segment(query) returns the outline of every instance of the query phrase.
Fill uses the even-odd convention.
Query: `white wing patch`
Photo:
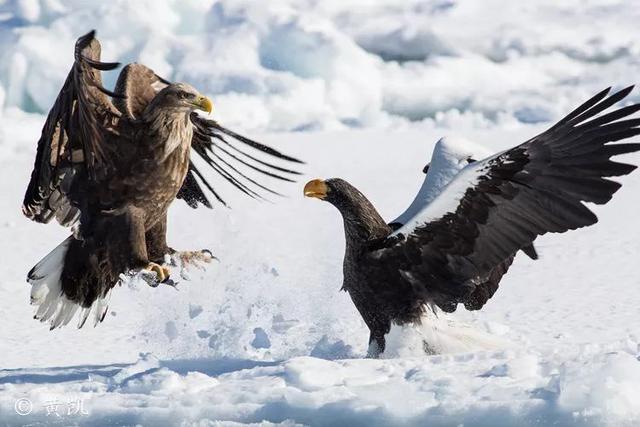
[[[446,214],[455,212],[467,190],[477,184],[479,177],[483,175],[490,158],[467,166],[461,171],[456,176],[434,199],[434,200],[419,211],[405,224],[391,235],[403,234],[408,236],[418,227],[441,218]]]
[[[422,210],[436,199],[444,190],[468,165],[468,159],[472,158],[477,161],[490,157],[493,153],[483,147],[465,139],[457,138],[441,138],[435,145],[428,171],[420,189],[410,205],[393,223],[407,224],[417,217]]]

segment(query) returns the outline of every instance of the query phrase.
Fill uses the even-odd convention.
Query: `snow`
[[[423,184],[423,170],[438,139],[463,137],[493,153],[527,140],[606,85],[625,86],[636,81],[640,45],[635,35],[640,11],[633,3],[616,0],[513,2],[313,0],[260,2],[238,1],[97,2],[44,0],[0,0],[0,109],[0,220],[0,420],[6,425],[195,426],[276,425],[423,426],[504,426],[519,425],[632,426],[640,424],[640,346],[636,258],[640,250],[640,232],[636,218],[640,172],[620,179],[624,186],[607,205],[593,207],[601,222],[584,230],[538,238],[539,261],[519,255],[495,295],[480,312],[430,313],[419,326],[392,328],[382,360],[366,360],[368,332],[347,294],[339,291],[344,243],[341,217],[330,206],[303,198],[302,188],[307,179],[342,177],[363,191],[389,221],[404,211]],[[179,285],[153,288],[136,279],[114,289],[104,323],[53,330],[34,319],[26,272],[70,234],[56,224],[45,226],[28,221],[19,211],[44,116],[68,71],[75,37],[96,27],[106,60],[144,61],[168,78],[187,81],[213,98],[217,116],[227,125],[308,162],[298,184],[276,184],[286,197],[262,204],[244,197],[219,180],[214,181],[231,207],[193,210],[178,200],[170,210],[169,243],[180,250],[209,248],[219,259],[203,269],[176,267],[171,270]],[[640,163],[639,154],[624,157],[625,162]]]
[[[528,425],[601,425],[632,426],[639,415],[637,382],[640,372],[638,360],[626,351],[596,355],[575,354],[541,360],[540,356],[522,351],[498,351],[387,360],[325,360],[312,357],[296,357],[280,363],[249,363],[230,360],[214,365],[207,361],[193,361],[188,364],[154,360],[145,354],[136,364],[121,366],[83,366],[42,371],[37,369],[4,372],[0,377],[5,391],[0,397],[0,407],[7,416],[3,421],[18,424],[27,419],[37,423],[65,420],[84,425],[179,425],[213,425],[218,420],[235,420],[241,423],[261,423],[267,420],[278,425],[346,425],[354,426],[421,425],[447,426],[456,425],[493,426]],[[59,417],[35,410],[27,416],[19,416],[13,409],[15,395],[34,403],[34,409],[57,402]],[[82,401],[85,415],[68,415],[67,399]]]
[[[235,195],[230,199],[231,209],[193,210],[178,202],[171,210],[169,242],[180,249],[210,248],[221,260],[204,270],[190,269],[190,281],[182,280],[177,289],[166,286],[151,288],[138,281],[114,290],[106,320],[95,328],[48,330],[47,325],[33,320],[25,274],[30,267],[68,234],[61,227],[36,225],[21,217],[20,198],[30,170],[40,117],[9,110],[4,120],[0,180],[16,182],[0,200],[3,266],[0,298],[3,302],[0,363],[0,411],[7,423],[52,422],[45,409],[51,401],[61,402],[60,411],[67,411],[68,401],[81,400],[88,415],[65,415],[67,422],[83,425],[212,425],[219,421],[313,425],[546,425],[635,425],[640,419],[640,375],[636,273],[632,260],[640,248],[634,214],[640,175],[625,176],[623,186],[610,205],[595,208],[602,221],[593,227],[568,234],[544,236],[537,243],[541,260],[519,257],[494,297],[481,312],[430,315],[419,327],[393,328],[383,360],[365,360],[368,332],[347,295],[340,292],[343,233],[340,217],[330,207],[303,198],[301,184],[280,187],[288,197],[263,204]],[[253,135],[309,161],[307,176],[341,176],[351,181],[373,200],[385,218],[394,218],[420,188],[426,156],[445,129],[423,127],[411,130],[319,132]],[[466,137],[496,151],[525,140],[545,126],[524,125],[504,132],[471,128],[463,130]],[[17,415],[14,406],[19,398],[30,399],[34,410],[27,418]],[[399,148],[393,163],[388,162],[390,140]],[[627,160],[639,162],[637,154]]]
[[[620,86],[634,80],[639,66],[640,42],[635,36],[640,10],[632,0],[540,0],[536,2],[429,0],[353,0],[349,1],[285,0],[258,2],[247,0],[156,0],[96,2],[82,0],[4,0],[0,5],[0,85],[6,93],[5,103],[32,112],[45,112],[52,102],[72,60],[72,45],[78,35],[97,28],[105,60],[141,61],[168,79],[189,82],[214,99],[218,114],[227,124],[248,129],[281,131],[362,127],[390,128],[423,121],[447,121],[450,116],[489,127],[513,122],[538,123],[549,121],[608,85]],[[105,83],[112,86],[118,74],[109,72]]]

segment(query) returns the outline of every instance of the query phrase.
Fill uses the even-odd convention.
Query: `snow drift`
[[[331,361],[310,357],[294,358],[282,363],[264,363],[236,360],[215,362],[204,360],[162,362],[145,353],[135,364],[104,366],[80,366],[45,370],[27,369],[0,372],[0,406],[4,421],[10,425],[24,422],[111,426],[134,425],[172,426],[268,425],[361,426],[437,426],[468,425],[494,427],[551,425],[632,427],[640,418],[639,395],[640,366],[635,352],[622,347],[609,353],[553,355],[522,351],[480,352],[453,356],[384,360],[351,360]],[[25,409],[14,409],[18,396]],[[81,410],[70,412],[70,403],[75,403]],[[46,415],[54,407],[58,415]],[[32,409],[26,416],[15,413]],[[458,381],[456,375],[465,376],[465,381]]]
[[[595,207],[601,222],[587,230],[543,237],[536,242],[541,258],[538,262],[519,256],[491,302],[481,312],[459,312],[426,319],[421,327],[393,329],[384,360],[365,360],[368,332],[346,293],[340,292],[343,230],[335,209],[303,199],[301,185],[282,188],[288,196],[273,203],[257,203],[239,195],[229,200],[232,209],[193,210],[177,202],[169,214],[169,242],[179,249],[208,248],[221,259],[204,270],[172,271],[175,278],[182,276],[177,290],[165,285],[154,289],[138,282],[114,289],[106,320],[96,328],[54,330],[34,320],[24,273],[68,232],[62,228],[31,223],[21,217],[19,203],[23,185],[10,186],[0,201],[0,232],[3,237],[0,298],[3,302],[0,361],[0,410],[5,423],[53,423],[45,408],[57,401],[66,412],[68,402],[83,401],[85,414],[60,417],[57,422],[82,425],[216,425],[221,422],[332,425],[451,425],[496,426],[544,424],[634,426],[640,421],[637,402],[640,395],[636,270],[633,260],[640,248],[634,217],[640,174],[631,174],[609,206]],[[341,176],[353,182],[380,207],[383,217],[393,219],[409,203],[424,177],[421,171],[443,129],[426,127],[409,131],[355,131],[264,135],[263,140],[297,156],[312,153],[309,176]],[[26,182],[42,117],[9,111],[3,135],[0,181]],[[527,139],[541,128],[529,126],[510,131],[464,129],[464,136],[494,151]],[[25,398],[33,405],[29,416],[17,415],[15,405]],[[402,154],[389,163],[390,140]],[[439,355],[425,355],[424,339]]]
[[[398,125],[410,121],[441,121],[462,115],[465,120],[485,126],[513,121],[532,123],[549,121],[593,93],[612,84],[622,86],[637,79],[640,42],[635,36],[640,10],[629,0],[554,1],[546,0],[531,4],[493,0],[482,2],[444,0],[378,1],[354,0],[348,1],[282,0],[259,2],[247,0],[193,0],[88,2],[80,0],[3,0],[0,4],[0,85],[6,93],[5,106],[16,106],[35,113],[48,110],[71,64],[73,41],[94,27],[103,43],[104,59],[126,62],[141,61],[168,79],[188,82],[215,98],[218,115],[229,125],[265,130],[295,130]],[[112,72],[105,82],[113,84],[117,76]]]

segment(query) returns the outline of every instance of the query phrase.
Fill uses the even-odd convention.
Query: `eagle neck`
[[[391,228],[385,222],[372,204],[362,195],[358,193],[357,197],[350,197],[334,202],[334,204],[342,214],[347,245],[347,248],[357,250],[363,246],[368,241],[386,237],[392,232]]]
[[[151,134],[156,136],[158,140],[157,143],[162,146],[163,155],[162,160],[166,160],[176,149],[182,145],[190,145],[193,134],[193,126],[190,120],[189,112],[185,112],[181,110],[176,111],[163,109],[154,109],[155,111],[148,112],[143,118],[146,122]]]

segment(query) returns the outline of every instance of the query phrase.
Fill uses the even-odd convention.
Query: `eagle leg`
[[[159,264],[165,263],[165,255],[172,255],[177,252],[167,245],[166,239],[167,221],[167,214],[145,233],[146,247],[149,260]]]
[[[150,234],[145,230],[146,216],[146,211],[132,205],[126,205],[118,209],[101,211],[100,220],[94,220],[99,226],[99,231],[107,237],[103,246],[113,249],[109,252],[110,263],[116,271],[128,272],[133,275],[140,273],[143,280],[153,287],[161,283],[168,283],[170,270],[156,262],[149,255],[147,238]],[[152,241],[158,233],[151,235]]]
[[[375,332],[371,331],[369,339],[369,344],[367,354],[367,358],[379,358],[380,354],[384,353],[385,348],[386,344],[384,333],[382,334],[378,333],[378,331]]]
[[[390,332],[391,324],[390,318],[375,306],[371,304],[371,298],[350,286],[345,286],[351,298],[362,317],[370,332],[369,341],[369,345],[367,353],[367,358],[379,358],[380,354],[384,353],[386,345],[385,335]]]

